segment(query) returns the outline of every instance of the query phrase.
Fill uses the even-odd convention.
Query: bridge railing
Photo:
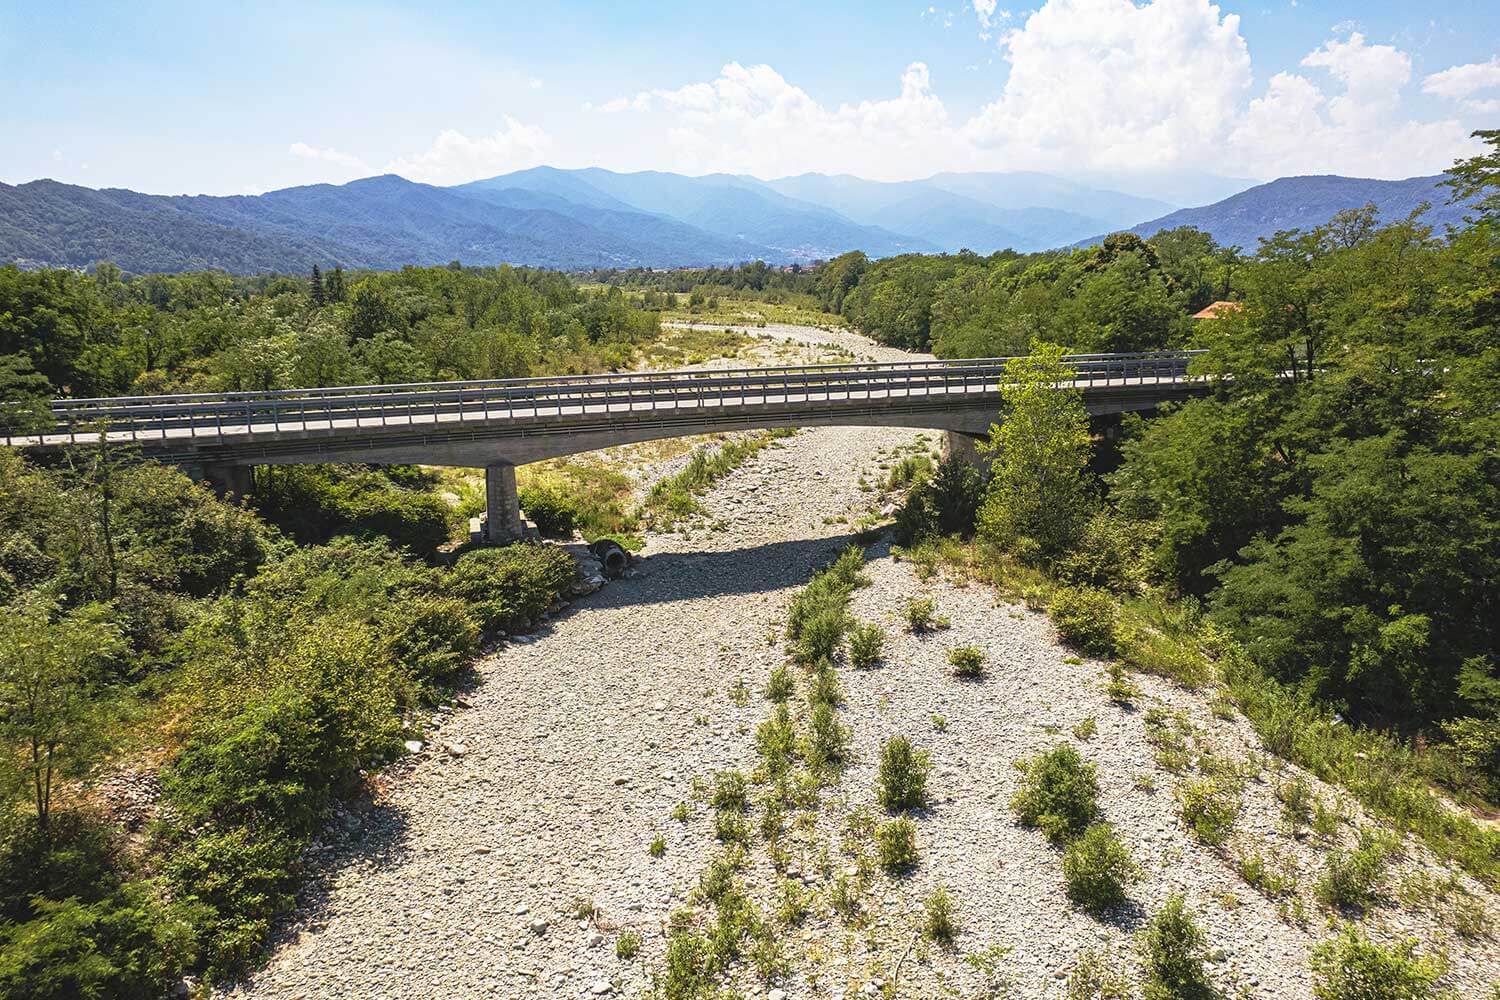
[[[832,364],[740,369],[677,371],[223,393],[56,400],[50,408],[55,426],[42,432],[47,444],[92,435],[101,427],[127,439],[243,440],[245,436],[299,431],[337,433],[382,427],[480,423],[659,410],[699,409],[944,396],[998,391],[1009,358]],[[1076,355],[1064,359],[1080,388],[1183,380],[1194,352],[1147,352],[1134,354]],[[34,436],[20,443],[44,443]]]

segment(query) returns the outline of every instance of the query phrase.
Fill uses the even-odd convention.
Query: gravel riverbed
[[[848,522],[876,501],[860,484],[897,450],[936,445],[936,435],[885,427],[803,430],[754,456],[703,498],[708,515],[681,534],[653,536],[635,574],[579,600],[533,635],[509,642],[484,659],[459,708],[439,713],[424,749],[381,775],[382,794],[321,854],[318,877],[264,969],[227,993],[248,999],[640,996],[664,951],[663,921],[686,901],[715,845],[701,805],[682,824],[669,814],[721,768],[754,766],[753,728],[768,712],[758,689],[784,656],[779,631],[789,596],[847,542]],[[1059,647],[1043,615],[999,602],[988,589],[918,576],[880,541],[867,551],[870,586],[856,592],[853,612],[889,634],[883,662],[869,672],[840,668],[857,757],[826,806],[832,817],[871,801],[879,744],[902,732],[932,753],[934,807],[919,820],[920,865],[908,878],[878,881],[873,923],[857,935],[819,917],[794,934],[798,970],[773,993],[757,984],[749,995],[815,996],[808,968],[817,967],[817,996],[863,995],[884,985],[910,942],[923,895],[941,882],[958,900],[962,930],[955,951],[921,947],[902,967],[902,996],[971,995],[979,980],[960,956],[998,943],[1012,949],[1003,964],[1019,998],[1062,997],[1073,960],[1086,947],[1131,962],[1133,931],[1171,892],[1185,892],[1215,950],[1211,972],[1229,996],[1310,998],[1309,950],[1331,930],[1309,895],[1327,847],[1280,829],[1275,763],[1262,755],[1244,720],[1212,715],[1204,697],[1151,677],[1136,677],[1143,694],[1130,709],[1109,703],[1100,683],[1102,666]],[[1017,827],[1007,804],[1019,780],[1012,761],[1066,739],[1098,767],[1103,810],[1144,870],[1126,911],[1100,922],[1070,907],[1063,893],[1059,854],[1035,831]],[[1218,752],[1261,765],[1246,786],[1236,839],[1222,852],[1197,845],[1176,815],[1173,775],[1159,768],[1144,734],[1144,710],[1154,703],[1184,713]],[[1494,940],[1458,939],[1430,913],[1381,904],[1365,921],[1376,937],[1410,935],[1445,944],[1454,968],[1447,982],[1465,996],[1481,996],[1500,975]],[[1271,848],[1297,870],[1310,917],[1301,927],[1239,878],[1230,859],[1239,846]],[[903,356],[845,332],[782,328],[747,332],[806,343],[837,342],[883,361]],[[907,598],[930,595],[953,627],[918,638],[897,621]],[[969,643],[987,651],[989,673],[977,683],[954,680],[944,659],[949,648]],[[1419,846],[1408,844],[1397,873],[1438,868]],[[643,935],[641,954],[618,959],[614,944],[627,929]],[[1089,717],[1098,731],[1082,742],[1071,731]],[[1499,917],[1495,895],[1462,880]],[[580,900],[598,907],[595,919],[576,916]],[[662,858],[647,853],[657,834],[667,843]]]

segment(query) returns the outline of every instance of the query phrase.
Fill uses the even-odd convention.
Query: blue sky
[[[0,87],[8,96],[0,181],[16,183],[40,177],[164,193],[242,193],[391,171],[432,183],[454,183],[541,163],[779,176],[813,169],[897,180],[952,169],[1034,169],[1098,176],[1170,176],[1187,170],[1259,178],[1314,171],[1396,177],[1435,171],[1470,149],[1469,130],[1500,125],[1500,3],[1209,3],[1204,0],[1056,0],[1025,6],[998,1],[707,4],[666,2],[316,3],[42,2],[6,0],[0,8]]]

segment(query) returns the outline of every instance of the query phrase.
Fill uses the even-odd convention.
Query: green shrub
[[[1139,879],[1140,873],[1128,850],[1108,825],[1100,823],[1088,827],[1083,834],[1070,842],[1064,850],[1063,871],[1069,899],[1090,912],[1097,914],[1126,900],[1126,886]]]
[[[830,660],[836,655],[845,633],[853,622],[847,612],[847,598],[832,593],[822,595],[818,602],[811,602],[804,612],[794,649],[797,659],[804,664],[816,663],[821,660]]]
[[[548,607],[567,592],[576,575],[576,564],[566,552],[554,546],[520,544],[499,548],[481,548],[465,552],[442,578],[443,592],[466,603],[486,632],[500,629],[511,632],[531,627]]]
[[[1223,782],[1212,777],[1184,782],[1178,786],[1177,795],[1183,819],[1201,843],[1213,846],[1223,845],[1232,830],[1239,813],[1240,805],[1232,789]]]
[[[923,901],[923,915],[922,934],[929,940],[946,946],[952,944],[957,935],[958,929],[956,907],[951,894],[940,884]]]
[[[218,982],[245,969],[260,951],[275,919],[292,907],[298,860],[305,842],[271,829],[260,836],[242,827],[202,834],[172,853],[166,864],[165,873],[176,900],[196,911],[195,923],[209,979]]]
[[[948,627],[948,620],[936,614],[935,600],[929,598],[911,598],[905,606],[904,614],[909,630],[915,634],[922,634]]]
[[[463,602],[453,597],[434,594],[412,593],[392,603],[379,625],[393,660],[407,669],[413,679],[424,685],[450,683],[478,654],[481,636],[481,626]]]
[[[37,899],[32,920],[0,928],[0,995],[18,1000],[152,1000],[165,994],[194,959],[197,952],[186,907],[170,905],[160,899],[143,883],[129,883],[91,904],[74,897],[59,901]]]
[[[1076,749],[1069,744],[1061,743],[1046,752],[1019,765],[1024,771],[1023,786],[1012,796],[1011,805],[1022,825],[1040,828],[1054,844],[1060,844],[1082,833],[1096,818],[1098,789],[1094,766],[1084,762]]]
[[[808,673],[807,701],[810,708],[821,706],[837,707],[843,699],[837,673],[831,662],[827,658],[816,661]]]
[[[850,631],[848,640],[850,664],[857,669],[867,669],[873,667],[879,660],[882,650],[885,636],[883,630],[873,622],[853,626]]]
[[[1417,941],[1409,940],[1385,947],[1367,940],[1354,927],[1348,927],[1343,934],[1320,944],[1312,952],[1311,963],[1315,979],[1314,994],[1319,1000],[1424,1000],[1438,995],[1434,987],[1445,971],[1445,964],[1441,958],[1416,955]]]
[[[835,770],[848,760],[852,738],[851,729],[839,721],[838,713],[828,704],[817,704],[810,712],[808,718],[808,737],[805,755],[809,765],[817,770]]]
[[[1145,1000],[1211,1000],[1217,995],[1205,971],[1206,939],[1189,912],[1181,895],[1174,895],[1149,921],[1140,938],[1145,977],[1143,993]]]
[[[1053,569],[1061,579],[1072,584],[1090,586],[1116,591],[1127,590],[1140,581],[1143,575],[1138,540],[1141,533],[1140,522],[1132,521],[1104,509],[1093,514],[1084,525],[1074,545],[1055,562]]]
[[[797,748],[797,735],[790,711],[785,704],[778,704],[772,714],[757,727],[755,735],[757,751],[763,761],[767,775],[774,777],[785,773],[794,761]]]
[[[785,664],[774,667],[770,675],[764,693],[768,700],[778,703],[786,702],[795,691],[795,682],[792,672]]]
[[[621,932],[617,938],[615,951],[617,957],[623,960],[633,959],[640,951],[642,944],[641,934],[635,931],[627,930]]]
[[[901,734],[890,738],[883,744],[877,779],[877,800],[880,806],[890,811],[910,811],[924,808],[927,803],[926,786],[930,763],[927,753],[916,749],[908,738]]]
[[[715,777],[711,800],[711,805],[717,810],[743,813],[748,807],[747,783],[744,775],[739,770],[726,770],[718,773]]]
[[[918,859],[916,843],[916,824],[908,817],[903,816],[881,822],[875,832],[877,856],[880,865],[887,873],[895,875],[909,871],[916,866]]]
[[[1048,606],[1048,613],[1061,639],[1085,653],[1097,656],[1111,656],[1115,651],[1115,638],[1119,608],[1113,597],[1103,590],[1084,586],[1063,586],[1054,591]]]
[[[1385,839],[1364,830],[1354,851],[1333,850],[1327,855],[1324,873],[1315,887],[1315,896],[1324,907],[1364,910],[1376,902],[1382,891],[1386,866],[1392,847]]]
[[[386,536],[395,544],[425,557],[450,538],[448,506],[436,496],[399,487],[379,472],[356,466],[284,466],[258,468],[251,499],[263,516],[304,543],[324,542],[336,531],[373,532]]]
[[[983,675],[985,668],[985,652],[977,646],[959,646],[949,650],[947,656],[947,660],[952,667],[954,675],[966,679],[976,679]]]
[[[582,519],[577,502],[557,483],[544,480],[530,485],[518,491],[519,506],[527,517],[532,521],[544,537],[570,539]]]
[[[1476,777],[1479,784],[1478,790],[1490,803],[1500,801],[1500,719],[1459,718],[1442,724],[1442,731],[1450,741],[1450,752],[1462,768]]]

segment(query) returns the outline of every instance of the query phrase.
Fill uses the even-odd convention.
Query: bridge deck
[[[1008,358],[947,361],[619,374],[388,386],[367,386],[264,392],[57,400],[52,404],[53,428],[36,435],[6,439],[20,447],[51,449],[94,439],[102,432],[163,459],[230,462],[331,461],[343,450],[371,461],[424,461],[423,457],[384,458],[374,452],[394,448],[407,455],[461,440],[551,436],[550,445],[530,445],[523,460],[637,440],[745,426],[777,426],[798,423],[890,423],[916,412],[924,416],[914,425],[983,430],[996,409]],[[1179,395],[1188,383],[1189,351],[1071,357],[1066,362],[1076,377],[1069,383],[1090,398],[1130,396],[1130,408]],[[470,464],[471,458],[448,452],[425,459],[437,464]],[[962,427],[933,415],[966,413]]]

